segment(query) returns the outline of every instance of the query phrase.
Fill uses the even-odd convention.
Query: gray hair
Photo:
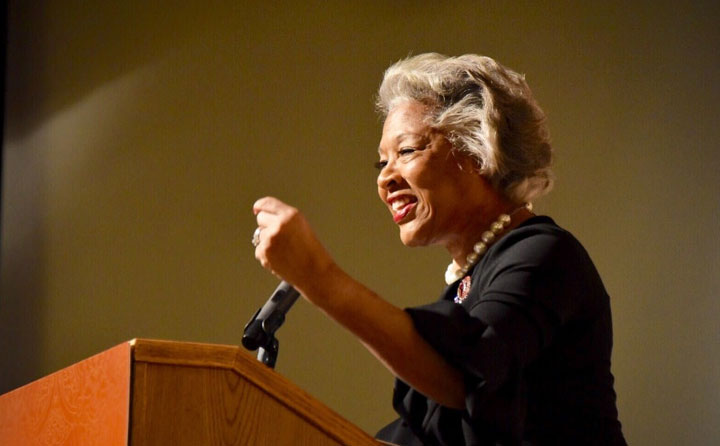
[[[387,69],[378,92],[376,107],[384,118],[396,104],[409,100],[419,101],[430,107],[429,124],[446,136],[455,149],[463,151],[476,159],[480,167],[479,171],[493,186],[510,199],[519,203],[527,202],[549,191],[554,183],[551,169],[552,151],[544,113],[535,100],[523,76],[505,67],[488,57],[473,55],[449,57],[435,53],[427,53],[401,60]]]

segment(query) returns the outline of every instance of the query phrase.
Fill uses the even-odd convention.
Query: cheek
[[[422,204],[418,210],[418,215],[422,217],[425,221],[431,220],[436,224],[442,226],[462,215],[464,195],[463,190],[459,190],[446,182],[444,182],[422,191],[420,201]]]
[[[454,200],[459,198],[452,193],[453,188],[448,183],[448,178],[434,175],[429,175],[417,181],[415,191],[422,203],[430,209],[437,209],[441,208],[446,204],[448,200]]]

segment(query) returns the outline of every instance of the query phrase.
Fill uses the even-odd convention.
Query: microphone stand
[[[299,293],[286,282],[282,282],[265,305],[257,310],[244,329],[242,344],[245,348],[251,351],[258,350],[257,359],[270,368],[274,368],[276,363],[279,349],[279,343],[274,334],[284,322],[286,313],[299,297]]]

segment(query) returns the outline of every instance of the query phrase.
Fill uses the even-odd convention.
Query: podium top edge
[[[245,354],[238,346],[172,341],[136,338],[128,341],[132,349],[134,362],[140,362],[194,366],[227,368],[231,369],[235,367],[238,354]]]
[[[252,355],[243,348],[238,346],[144,339],[134,339],[128,342],[132,347],[132,360],[135,365],[139,363],[185,367],[205,367],[231,370],[262,390],[281,404],[296,412],[300,416],[329,434],[342,444],[347,444],[362,445],[375,445],[379,444],[366,433],[320,402],[279,373],[256,360]]]

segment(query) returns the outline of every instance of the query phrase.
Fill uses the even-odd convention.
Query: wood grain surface
[[[124,446],[128,444],[128,427],[131,349],[129,343],[124,343],[6,394],[0,396],[0,446],[83,446],[87,445]]]
[[[364,432],[316,400],[279,374],[256,361],[253,357],[239,347],[143,340],[136,340],[134,344],[134,361],[131,446],[166,445],[278,445],[323,446],[327,445],[378,446],[377,442]]]

